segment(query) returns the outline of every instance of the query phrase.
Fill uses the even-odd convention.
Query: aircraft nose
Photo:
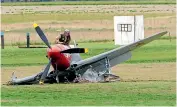
[[[60,54],[61,49],[60,48],[56,46],[52,46],[51,48],[47,48],[47,52],[48,58],[51,58],[56,56]]]

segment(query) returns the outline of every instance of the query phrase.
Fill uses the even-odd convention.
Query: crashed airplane
[[[102,53],[98,55],[85,59],[81,60],[80,53],[85,53],[89,50],[88,49],[82,48],[78,48],[75,42],[74,44],[74,48],[61,44],[56,44],[52,46],[49,44],[48,40],[43,32],[39,26],[35,23],[33,25],[36,31],[44,43],[48,46],[47,51],[47,57],[49,61],[47,65],[43,71],[37,74],[23,78],[17,78],[13,72],[12,76],[12,80],[11,80],[7,83],[10,85],[14,85],[35,84],[54,83],[75,82],[73,83],[80,82],[101,82],[114,81],[118,81],[120,80],[119,76],[117,76],[111,73],[111,67],[112,67],[125,61],[131,58],[131,51],[156,39],[166,34],[168,32],[166,31],[162,32],[146,38],[124,46],[110,50],[110,51]],[[51,64],[54,70],[49,72],[50,68]]]

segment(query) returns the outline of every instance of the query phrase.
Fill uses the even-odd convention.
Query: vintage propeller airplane
[[[154,35],[130,44],[119,48],[114,49],[92,57],[87,59],[82,60],[79,53],[84,53],[88,52],[88,49],[82,48],[77,48],[76,43],[74,43],[74,48],[69,48],[71,47],[61,44],[56,44],[52,46],[49,44],[48,40],[43,32],[39,26],[35,23],[33,25],[36,31],[44,43],[48,46],[47,51],[47,56],[49,60],[49,62],[46,67],[43,71],[35,75],[19,79],[16,78],[13,72],[12,76],[12,80],[7,83],[10,85],[14,85],[19,84],[17,85],[28,84],[38,84],[51,83],[72,82],[88,81],[95,82],[101,82],[110,81],[111,79],[116,80],[120,80],[119,76],[118,76],[111,74],[111,67],[112,67],[131,58],[131,51],[154,40],[162,36],[167,33],[167,31],[159,33]],[[50,72],[49,73],[50,65],[52,65],[54,70]]]

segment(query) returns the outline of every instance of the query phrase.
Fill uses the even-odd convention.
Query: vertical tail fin
[[[74,46],[75,49],[77,46],[77,44],[75,40],[73,40]]]
[[[12,78],[12,81],[16,79],[17,77],[16,78],[14,71],[12,74],[11,80]]]

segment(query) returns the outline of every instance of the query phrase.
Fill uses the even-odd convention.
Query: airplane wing
[[[130,44],[123,46],[119,48],[114,49],[104,53],[94,56],[90,58],[85,59],[74,63],[71,65],[69,69],[72,69],[76,71],[84,67],[84,68],[86,67],[87,68],[91,65],[93,65],[99,69],[103,68],[103,70],[106,63],[109,64],[109,67],[113,67],[114,66],[131,58],[131,53],[129,53],[133,50],[146,44],[164,35],[168,32],[166,31],[164,32],[162,32],[146,38]],[[81,72],[85,72],[83,69]],[[104,61],[107,60],[106,62]],[[104,62],[104,66],[103,64]]]

